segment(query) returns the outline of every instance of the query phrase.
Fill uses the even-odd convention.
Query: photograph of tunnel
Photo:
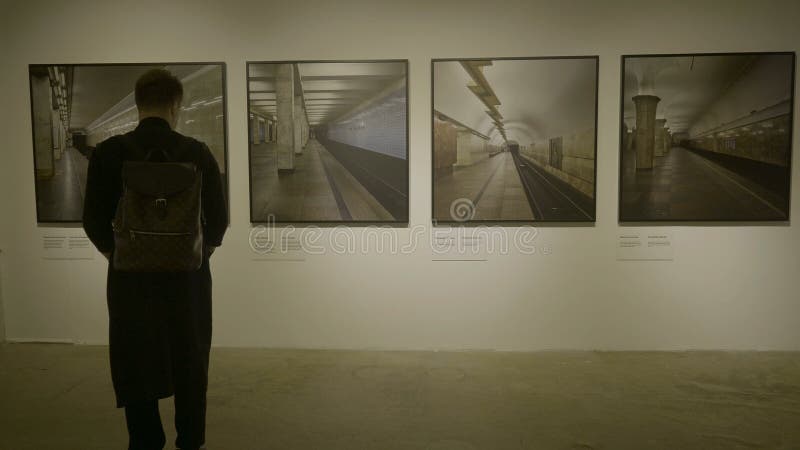
[[[306,222],[315,223],[338,222],[408,222],[408,163],[407,60],[383,60],[378,61],[311,61],[251,62],[247,63],[248,85],[249,144],[251,222]]]
[[[793,96],[795,53],[734,53],[729,54],[643,55],[623,56],[620,155],[620,221],[762,221],[789,220]]]
[[[473,59],[437,59],[432,61],[433,169],[433,218],[435,222],[590,222],[595,220],[595,180],[598,60],[597,56],[571,57]]]
[[[41,223],[82,222],[82,217],[88,162],[96,145],[109,137],[133,130],[138,125],[138,113],[134,98],[134,86],[139,76],[154,68],[166,68],[183,82],[184,96],[176,131],[205,142],[217,160],[227,192],[227,170],[225,102],[225,63],[179,63],[139,64],[124,64],[29,65],[29,70],[37,212],[37,220]]]

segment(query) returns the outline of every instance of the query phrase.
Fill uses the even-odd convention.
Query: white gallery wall
[[[106,343],[105,260],[63,261],[42,259],[42,232],[62,229],[36,225],[28,72],[29,63],[220,61],[227,62],[231,225],[222,247],[214,256],[214,345],[329,348],[534,350],[547,349],[800,349],[800,205],[798,163],[793,164],[792,223],[719,225],[703,224],[653,227],[673,235],[674,261],[616,261],[617,236],[628,229],[617,225],[620,68],[621,54],[800,50],[800,3],[793,1],[472,1],[383,1],[365,0],[180,2],[140,1],[32,1],[4,2],[0,27],[3,68],[0,72],[0,137],[0,270],[5,334],[10,341],[43,340],[88,343]],[[600,55],[596,225],[538,228],[535,254],[488,255],[487,261],[436,261],[422,238],[417,250],[398,255],[371,248],[365,253],[309,255],[302,261],[255,261],[249,243],[247,132],[245,60],[409,59],[410,225],[393,231],[406,243],[420,226],[429,231],[431,203],[431,58]]]

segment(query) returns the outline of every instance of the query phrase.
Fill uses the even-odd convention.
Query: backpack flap
[[[191,163],[158,163],[134,161],[126,161],[123,168],[123,181],[126,187],[142,195],[163,198],[168,197],[192,187],[196,178],[196,166]]]

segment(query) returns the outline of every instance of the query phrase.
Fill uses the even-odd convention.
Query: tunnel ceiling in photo
[[[452,120],[481,134],[488,136],[494,144],[512,140],[526,146],[532,142],[588,129],[595,126],[596,78],[596,59],[539,59],[535,60],[483,60],[445,61],[435,62],[434,73],[434,109]]]
[[[178,78],[183,79],[205,66],[193,65],[76,65],[73,73],[70,126],[71,130],[84,130],[94,122],[108,117],[135,106],[135,101],[133,96],[137,79],[146,71],[156,68],[165,68]]]
[[[674,133],[686,132],[712,105],[721,96],[758,61],[759,55],[720,55],[712,56],[635,57],[625,59],[624,118],[629,129],[635,127],[635,106],[632,98],[637,95],[644,94],[654,95],[660,98],[657,108],[657,118],[666,119],[666,127]]]
[[[78,66],[74,67],[70,129],[84,129],[101,116],[128,96],[133,93],[136,81],[141,74],[157,66],[109,65],[95,65],[91,66]]]
[[[322,62],[318,63],[295,63],[296,71],[295,93],[301,92],[308,120],[311,126],[323,124],[339,118],[385,91],[400,86],[405,82],[406,70],[405,63],[397,62],[359,62],[349,63]],[[277,109],[275,75],[276,63],[250,64],[248,73],[250,111],[259,115],[276,119]]]

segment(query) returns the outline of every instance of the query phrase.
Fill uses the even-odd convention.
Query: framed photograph
[[[670,55],[627,55],[622,57],[619,218],[620,222],[683,221],[784,221],[789,219],[795,59],[794,52],[767,53],[682,54]]]
[[[97,144],[112,136],[130,132],[138,125],[138,111],[135,104],[134,91],[136,81],[146,71],[156,68],[167,69],[182,81],[184,92],[183,102],[176,131],[195,138],[206,143],[218,162],[227,194],[227,154],[225,80],[225,63],[134,63],[130,64],[35,64],[29,66],[31,110],[37,211],[38,223],[74,223],[82,221],[83,208],[88,162]]]
[[[249,134],[250,214],[252,223],[278,222],[299,223],[408,223],[408,60],[372,60],[368,61],[280,61],[247,63]]]
[[[435,223],[470,222],[593,222],[595,218],[598,57],[594,56],[562,57],[436,59],[432,61],[432,153],[432,214]]]

